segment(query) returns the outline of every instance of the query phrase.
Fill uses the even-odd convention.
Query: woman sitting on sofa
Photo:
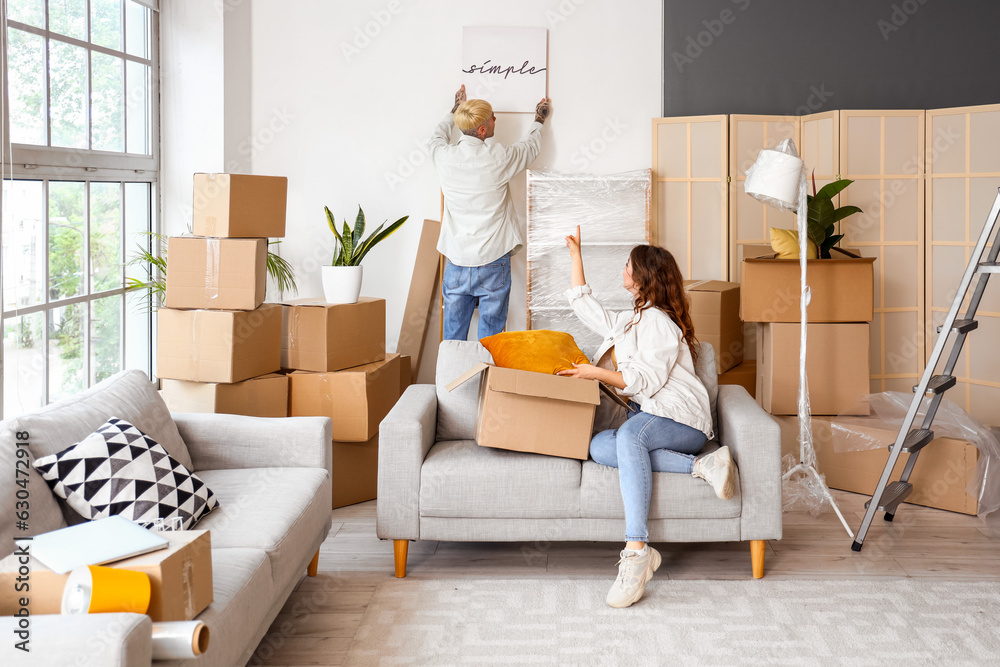
[[[635,409],[618,429],[598,432],[591,441],[590,454],[596,462],[618,468],[626,521],[625,548],[620,554],[619,573],[606,599],[611,607],[627,607],[641,599],[646,585],[661,562],[661,555],[649,545],[647,528],[653,471],[691,474],[710,483],[719,499],[731,499],[736,489],[736,471],[728,446],[698,459],[694,456],[713,435],[708,392],[694,371],[698,350],[679,267],[670,252],[657,246],[640,245],[633,248],[622,275],[625,289],[634,296],[634,310],[620,313],[608,312],[593,296],[584,276],[579,225],[576,234],[565,237],[572,261],[572,287],[566,294],[578,318],[589,328],[605,338],[594,357],[594,364],[574,364],[574,369],[559,372],[563,375],[598,380],[617,388]]]

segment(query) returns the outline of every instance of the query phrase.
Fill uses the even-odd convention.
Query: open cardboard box
[[[831,259],[807,260],[807,278],[812,294],[808,310],[808,322],[871,322],[874,314],[873,269],[875,258],[861,257],[859,251],[854,249],[832,248]],[[740,317],[744,322],[800,322],[800,263],[798,259],[778,259],[770,246],[748,246],[742,266]]]
[[[595,380],[588,380],[499,367],[481,361],[445,387],[449,392],[476,377],[480,378],[478,405],[474,439],[482,446],[586,460],[588,456],[595,413],[602,391],[626,408],[631,409],[612,389]]]

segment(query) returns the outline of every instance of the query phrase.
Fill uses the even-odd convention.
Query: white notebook
[[[169,544],[168,540],[145,528],[121,516],[113,516],[56,530],[36,536],[32,540],[18,541],[29,549],[29,554],[57,574],[64,574],[81,565],[100,565],[166,548]]]

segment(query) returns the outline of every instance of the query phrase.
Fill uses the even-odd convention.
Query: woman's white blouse
[[[585,284],[568,289],[566,295],[576,315],[589,328],[605,338],[594,356],[594,364],[613,346],[620,371],[626,387],[618,393],[637,402],[645,413],[668,418],[700,430],[710,439],[714,438],[708,392],[696,374],[690,352],[681,330],[666,313],[654,307],[644,309],[640,316],[631,311],[617,313],[608,311],[593,297],[591,287]],[[629,322],[636,322],[630,329],[625,330]]]

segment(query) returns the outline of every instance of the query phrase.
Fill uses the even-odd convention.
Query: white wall
[[[549,93],[554,111],[543,132],[543,150],[531,168],[586,173],[610,173],[651,166],[651,118],[661,115],[661,1],[634,0],[626,4],[612,0],[511,0],[502,3],[447,0],[421,4],[412,0],[297,1],[251,0],[250,136],[237,147],[238,158],[257,174],[284,175],[289,178],[288,227],[281,251],[296,267],[301,296],[320,296],[319,265],[330,262],[334,240],[326,225],[322,206],[328,205],[339,220],[354,216],[360,203],[372,224],[409,214],[410,222],[366,257],[363,294],[388,300],[387,347],[395,349],[423,218],[440,219],[439,183],[422,150],[434,125],[451,106],[458,81],[463,26],[545,27],[549,29]],[[508,329],[525,327],[525,254],[513,258],[514,275]],[[499,114],[496,139],[505,143],[518,140],[533,119],[530,114]],[[206,163],[194,167],[192,155],[184,155],[183,169],[189,172],[221,165],[223,152],[214,139],[197,150]],[[435,319],[432,329],[419,379],[431,382],[438,327]],[[523,228],[525,190],[523,173],[511,184]],[[185,144],[201,143],[203,128],[192,127]],[[227,124],[241,122],[239,109],[226,110]],[[229,80],[225,99],[238,99]],[[166,165],[164,174],[180,171],[176,164]],[[227,136],[226,158],[232,157],[231,142]]]
[[[161,175],[160,180],[161,215],[160,228],[165,235],[180,235],[190,230],[193,173],[201,171],[223,171],[224,103],[223,12],[220,5],[202,0],[168,0],[161,3],[160,32]]]

